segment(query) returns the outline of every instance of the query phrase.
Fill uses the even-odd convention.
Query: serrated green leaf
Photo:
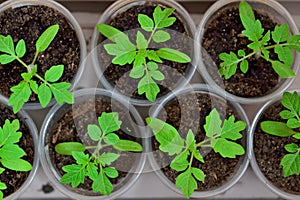
[[[194,157],[194,158],[203,163],[205,162],[203,158],[203,157],[198,150],[194,150],[192,153]]]
[[[285,177],[286,177],[296,174],[294,175],[299,175],[300,173],[300,156],[298,151],[297,153],[293,154],[288,154],[283,157],[280,163],[280,164],[283,168],[283,173]]]
[[[22,135],[22,133],[17,131],[20,127],[20,124],[18,120],[13,120],[11,123],[7,118],[5,121],[5,125],[4,123],[3,128],[0,127],[0,147],[4,145],[18,143]]]
[[[119,174],[117,170],[113,167],[106,167],[108,168],[104,168],[103,170],[106,175],[110,178],[117,178]]]
[[[285,64],[289,66],[291,66],[293,62],[294,58],[292,50],[290,48],[281,46],[280,45],[276,45],[274,49],[275,52],[278,56],[279,60],[283,62]]]
[[[146,55],[148,59],[154,61],[158,63],[162,63],[163,62],[159,57],[156,52],[157,51],[151,50],[147,50]]]
[[[244,130],[246,127],[246,123],[242,121],[239,121],[235,122],[235,118],[234,116],[230,116],[229,119],[224,120],[224,123],[221,130],[221,137],[224,138],[228,139],[235,140],[242,138],[242,134],[239,133]]]
[[[29,82],[32,78],[32,74],[30,73],[22,73],[21,75],[23,79],[27,82]]]
[[[185,151],[181,153],[173,159],[170,165],[170,167],[178,172],[186,170],[189,165],[189,163],[187,159],[189,154],[188,151]]]
[[[300,126],[300,121],[294,118],[290,119],[287,121],[287,126],[290,128],[294,129],[295,128],[299,128]]]
[[[89,160],[89,155],[84,154],[84,152],[73,151],[72,154],[73,158],[76,160],[77,164],[86,165],[89,163],[90,159]]]
[[[236,73],[237,66],[239,62],[239,60],[236,54],[232,52],[228,53],[230,54],[226,53],[221,53],[219,56],[219,58],[223,61],[220,65],[222,70],[219,71],[220,75],[224,75],[225,79],[228,79]]]
[[[26,47],[25,42],[22,38],[17,44],[16,49],[16,56],[17,54],[18,58],[21,58],[25,55],[26,51]]]
[[[288,44],[286,46],[296,50],[296,51],[300,52],[300,35],[294,35],[290,37],[288,41]]]
[[[60,82],[62,83],[57,83],[51,84],[50,88],[58,104],[63,104],[65,102],[69,104],[73,104],[74,103],[74,99],[73,94],[69,91],[67,90],[71,88],[71,84],[66,82]]]
[[[170,15],[176,10],[173,8],[167,8],[163,10],[162,11],[161,7],[157,6],[154,11],[153,13],[153,17],[155,24],[156,27],[162,29],[160,28],[165,28],[171,26],[176,20],[176,18],[174,17],[170,17]]]
[[[300,98],[297,93],[298,92],[291,93],[287,92],[283,92],[285,93],[283,94],[281,102],[283,106],[291,111],[291,112],[294,116],[298,116],[298,114],[300,110]]]
[[[146,15],[144,14],[139,14],[138,17],[138,21],[141,26],[141,28],[145,30],[146,31],[151,32],[154,28],[154,23],[152,19]]]
[[[46,50],[54,39],[57,34],[59,30],[59,25],[57,24],[49,27],[44,31],[38,39],[36,43],[36,52],[42,52]]]
[[[205,176],[204,172],[200,169],[193,167],[192,166],[191,171],[192,173],[195,178],[199,181],[204,182]]]
[[[247,60],[243,60],[240,64],[240,68],[243,73],[246,73],[248,70],[248,61]]]
[[[260,42],[259,41],[255,41],[247,45],[247,47],[253,50],[258,51],[260,50],[262,46]]]
[[[66,184],[70,184],[70,182],[73,188],[74,188],[78,187],[80,183],[84,183],[84,180],[86,172],[85,166],[74,164],[70,165],[67,165],[62,167],[63,171],[67,172],[65,173],[60,180],[60,182]]]
[[[271,135],[282,137],[286,137],[291,136],[297,133],[290,128],[284,123],[283,122],[269,121],[265,121],[260,124],[262,130],[267,133]]]
[[[152,130],[156,139],[160,144],[159,149],[164,152],[166,152],[171,156],[175,154],[179,154],[182,150],[184,147],[184,141],[180,136],[176,129],[174,127],[167,123],[159,119],[153,118],[146,118],[146,122],[147,124]]]
[[[116,150],[125,151],[139,152],[143,151],[143,147],[138,143],[133,141],[127,140],[119,140],[117,143],[113,144],[113,146]]]
[[[76,142],[62,142],[64,143],[60,143],[55,146],[55,151],[60,154],[63,155],[72,155],[73,150],[74,151],[79,152],[83,152],[85,151],[85,147],[82,143]]]
[[[277,25],[274,30],[273,32],[272,30],[272,38],[274,41],[274,42],[278,43],[287,41],[287,40],[289,37],[291,33],[290,32],[289,28],[287,24],[283,24],[281,25]]]
[[[266,34],[265,34],[261,40],[261,44],[264,45],[268,45],[268,41],[269,42],[271,38],[271,33],[269,29]]]
[[[98,159],[102,166],[109,165],[111,165],[111,163],[117,160],[120,156],[119,154],[113,153],[108,153],[104,152],[104,153],[100,155],[97,159]]]
[[[215,108],[214,108],[206,118],[206,122],[204,126],[204,129],[206,133],[207,138],[208,137],[213,137],[215,135],[221,136],[221,126],[222,122],[219,114]]]
[[[53,66],[48,70],[46,71],[45,76],[45,80],[49,82],[55,82],[59,80],[63,74],[64,70],[64,66],[62,65],[56,65],[58,66]]]
[[[295,117],[296,115],[297,114],[290,112],[292,111],[284,110],[280,112],[280,114],[281,118],[285,119],[289,119]]]
[[[98,116],[98,121],[102,131],[105,135],[113,132],[119,130],[122,123],[123,122],[119,120],[119,116],[117,112],[113,112],[109,113],[103,112],[99,118]]]
[[[190,57],[184,53],[181,52],[177,50],[168,48],[160,48],[160,49],[156,51],[157,55],[161,58],[167,60],[176,62],[181,63],[187,63],[191,61]]]
[[[165,42],[171,39],[171,37],[169,33],[165,31],[161,30],[160,30],[156,32],[155,32],[153,36],[153,40],[157,43],[160,43]]]
[[[176,179],[176,187],[181,189],[183,194],[184,195],[188,198],[189,198],[198,186],[197,187],[197,183],[193,176],[192,177],[191,169],[188,169],[188,170],[180,174]]]
[[[297,144],[293,143],[285,145],[285,147],[284,147],[286,151],[288,151],[290,153],[296,153],[300,148]]]
[[[9,35],[5,37],[6,36],[0,35],[0,52],[6,53],[10,55],[15,55],[14,46],[13,40],[11,36]]]
[[[29,83],[31,89],[36,95],[38,92],[38,87],[39,87],[36,81],[32,80],[30,80]]]
[[[163,73],[157,70],[158,71],[150,71],[148,72],[149,76],[150,76],[154,79],[158,81],[161,81],[165,79],[165,77]]]
[[[7,144],[2,147],[1,147],[0,151],[0,155],[1,159],[17,159],[22,157],[26,154],[22,148],[21,148],[16,144]]]
[[[42,83],[38,89],[38,98],[40,102],[40,103],[44,109],[47,106],[51,100],[52,96],[51,90],[47,85],[43,83],[43,85]]]
[[[118,135],[114,133],[112,133],[105,135],[105,137],[103,139],[106,144],[115,144],[119,142],[120,140],[119,136]]]
[[[129,40],[127,35],[121,31],[109,25],[105,24],[98,24],[96,27],[99,32],[103,35],[110,40],[114,42],[116,42],[121,39],[125,40]]]
[[[122,66],[128,63],[129,64],[131,64],[134,60],[136,56],[136,52],[134,51],[130,51],[132,52],[127,52],[120,55],[117,55],[114,59],[113,57],[112,63],[117,65],[121,65]]]
[[[271,64],[272,62],[272,67],[277,74],[281,76],[279,77],[286,78],[291,78],[295,76],[295,74],[291,68],[287,65],[278,61],[272,61]]]
[[[12,170],[19,171],[30,171],[32,168],[31,164],[27,161],[19,158],[20,159],[15,159],[9,158],[11,159],[6,159],[2,158],[1,160],[1,164],[5,167]]]
[[[195,143],[195,138],[194,134],[190,128],[186,137],[186,147],[189,148],[193,143],[194,141]]]
[[[136,38],[137,48],[140,49],[147,49],[148,47],[148,42],[143,34],[139,31],[137,33],[137,40]]]
[[[268,61],[269,61],[270,57],[270,51],[264,48],[261,49],[261,50],[265,59]]]
[[[25,102],[29,102],[28,101],[32,92],[31,91],[29,84],[25,81],[21,81],[19,84],[11,88],[12,93],[13,92],[10,97],[8,103],[10,105],[13,107],[13,112],[16,113],[22,108]]]
[[[92,185],[92,188],[94,192],[99,192],[104,195],[108,195],[107,196],[111,193],[113,189],[113,185],[112,184],[105,174],[104,172],[100,172],[97,177],[94,181]]]
[[[147,65],[147,69],[148,67],[149,71],[157,71],[158,69],[158,65],[154,62],[148,62]]]
[[[87,130],[88,130],[88,134],[90,138],[94,141],[99,141],[102,135],[102,132],[100,128],[96,125],[89,124]]]
[[[16,58],[13,56],[5,54],[1,54],[3,55],[0,55],[0,63],[3,65],[8,64],[14,61]]]
[[[139,81],[138,86],[138,94],[141,95],[145,93],[146,97],[149,101],[153,102],[155,101],[157,96],[160,91],[160,90],[157,84],[152,78],[149,74],[147,74]]]
[[[95,163],[89,162],[87,166],[86,167],[86,171],[87,175],[90,179],[94,181],[94,179],[95,181],[98,175],[98,168]]]
[[[219,138],[215,140],[214,144],[212,144],[212,146],[215,152],[220,154],[222,157],[227,158],[236,158],[237,155],[243,155],[245,152],[244,148],[240,144],[230,141],[227,140],[223,138]]]
[[[138,79],[144,76],[145,72],[145,67],[142,65],[138,65],[140,66],[137,66],[133,68],[132,69],[130,72],[130,77],[133,78]]]
[[[295,137],[293,138],[300,139],[300,133],[298,133],[292,136]]]

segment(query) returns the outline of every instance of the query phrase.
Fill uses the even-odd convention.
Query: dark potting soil
[[[286,109],[278,102],[271,106],[262,114],[255,131],[253,145],[255,157],[258,165],[260,169],[267,179],[271,181],[274,185],[284,191],[295,194],[300,195],[300,186],[299,175],[294,175],[287,177],[283,176],[282,166],[280,164],[281,160],[288,152],[283,148],[287,144],[294,143],[300,146],[300,141],[292,137],[283,137],[283,138],[270,135],[263,132],[260,127],[260,123],[266,120],[286,122],[280,117],[279,113]]]
[[[56,153],[54,148],[58,144],[64,142],[80,142],[88,146],[97,144],[91,141],[87,133],[87,128],[88,124],[94,124],[98,125],[98,118],[102,112],[119,112],[119,118],[122,122],[121,129],[115,132],[120,138],[135,141],[141,143],[141,140],[135,136],[140,134],[132,118],[120,104],[115,101],[105,97],[96,98],[95,103],[93,97],[89,98],[85,97],[77,102],[82,102],[77,104],[76,102],[72,110],[71,105],[66,105],[64,114],[57,119],[53,120],[51,125],[52,129],[47,131],[50,133],[47,135],[46,142],[49,146],[49,152],[53,165],[61,176],[66,173],[62,169],[63,166],[76,163],[72,156],[66,156]],[[119,177],[114,179],[110,179],[113,184],[115,189],[122,186],[126,182],[126,178],[129,178],[129,173],[137,163],[139,159],[138,153],[121,152],[111,148],[112,147],[106,147],[100,151],[103,152],[114,152],[121,155],[117,161],[113,162],[111,166],[115,167],[119,173]],[[82,194],[87,194],[91,196],[95,195],[99,195],[99,193],[92,193],[92,181],[86,177],[84,183],[79,185],[78,189],[70,189]],[[87,151],[84,153],[93,153],[88,151]]]
[[[111,64],[113,57],[107,54],[105,50],[102,47],[104,43],[112,43],[103,36],[99,38],[99,43],[103,42],[100,49],[100,59],[101,65],[108,67],[104,71],[104,75],[110,84],[124,94],[138,99],[146,99],[145,95],[139,95],[137,89],[138,83],[140,79],[134,79],[129,77],[129,73],[133,66],[129,64],[122,66]],[[112,20],[105,23],[108,24],[122,31],[126,31],[129,36],[131,41],[135,44],[136,33],[138,29],[145,35],[146,39],[150,37],[150,33],[143,31],[140,26],[138,20],[138,14],[145,14],[152,18],[153,18],[152,14],[155,8],[158,4],[152,2],[139,6],[135,6],[117,14]],[[171,26],[164,30],[169,32],[171,36],[171,40],[163,43],[156,44],[152,41],[148,46],[152,49],[158,49],[163,47],[167,47],[179,50],[179,51],[184,52],[192,58],[193,52],[193,40],[191,32],[175,10],[171,16],[177,18],[176,22]],[[184,64],[163,60],[163,64],[159,64],[159,69],[165,76],[165,80],[161,81],[156,81],[160,89],[159,97],[165,94],[174,88],[180,79],[181,78],[186,75],[191,68],[191,64]],[[164,9],[166,7],[162,5],[158,5]]]
[[[249,58],[249,69],[246,74],[242,73],[238,66],[236,74],[229,79],[226,80],[223,76],[221,78],[218,71],[221,61],[218,57],[220,53],[226,52],[227,53],[232,52],[236,53],[241,49],[245,50],[247,54],[252,52],[247,47],[251,42],[244,36],[241,33],[244,29],[239,16],[238,7],[224,9],[218,12],[215,17],[205,28],[206,30],[203,37],[202,44],[203,48],[208,52],[203,57],[206,66],[209,73],[216,82],[228,92],[241,97],[259,97],[265,95],[277,86],[278,82],[278,76],[273,69],[270,63],[261,58],[257,59],[254,57]],[[265,30],[273,30],[276,25],[274,21],[267,16],[255,12],[255,17],[261,21]],[[271,51],[270,57],[273,59],[278,57]],[[215,64],[211,64],[213,60]]]
[[[13,111],[2,104],[0,104],[0,125],[2,128],[5,123],[6,118],[7,119],[11,122],[15,119],[19,119],[20,123],[20,127],[19,131],[23,133],[19,143],[18,144],[26,153],[26,155],[22,157],[22,159],[26,160],[32,164],[33,164],[34,156],[34,142],[28,127],[25,124],[24,119],[17,115],[13,114]],[[5,171],[1,174],[0,175],[0,181],[6,184],[7,188],[7,189],[1,191],[4,193],[4,197],[8,196],[16,191],[21,187],[28,177],[30,172],[23,172],[15,171],[8,169],[4,167],[0,164],[2,168],[5,168]]]
[[[62,77],[59,81],[71,82],[79,66],[80,60],[80,45],[75,31],[67,19],[60,13],[51,8],[44,6],[25,6],[12,9],[8,9],[0,14],[0,34],[5,35],[3,36],[11,35],[15,43],[24,38],[26,45],[26,53],[22,60],[29,65],[33,60],[35,53],[35,44],[40,35],[50,26],[55,24],[59,24],[59,31],[55,38],[47,49],[47,50],[39,54],[36,63],[38,67],[37,73],[43,77],[44,77],[46,70],[50,69],[51,66],[63,64],[64,66],[64,73]],[[26,68],[17,61],[15,61],[6,65],[0,65],[0,92],[6,96],[10,96],[11,94],[10,88],[16,85],[23,80],[20,74],[26,72]],[[33,94],[30,98],[30,102],[38,102],[37,95]]]
[[[198,93],[195,95],[182,95],[171,101],[164,106],[164,112],[159,114],[159,118],[164,120],[175,127],[183,138],[186,138],[189,129],[191,129],[195,135],[196,142],[204,141],[205,137],[205,132],[203,127],[205,123],[205,117],[210,113],[213,108],[216,108],[220,114],[222,120],[234,114],[236,120],[241,120],[236,111],[230,105],[216,97],[210,97],[208,94]],[[204,164],[194,159],[192,166],[203,170],[206,176],[204,183],[200,182],[197,182],[198,186],[198,191],[205,191],[212,190],[226,183],[231,179],[238,168],[245,158],[246,155],[238,156],[234,159],[224,158],[217,154],[210,148],[201,148],[200,151],[204,158],[205,162]],[[156,160],[162,168],[163,173],[167,176],[168,179],[175,183],[176,179],[179,174],[178,172],[170,168],[169,164],[174,157],[167,156],[169,155],[160,151],[159,150],[159,144],[154,137],[152,138],[153,144],[152,148],[156,151],[154,154]],[[246,131],[242,131],[243,138],[237,141],[239,143],[243,145],[246,151]]]

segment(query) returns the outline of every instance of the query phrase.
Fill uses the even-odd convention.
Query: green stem
[[[40,52],[36,52],[36,53],[32,62],[32,64],[33,66],[36,61],[39,53]]]
[[[16,56],[15,55],[16,60],[21,63],[25,68],[26,66],[27,71],[30,72],[31,70],[30,66],[29,66],[25,63],[19,58]]]

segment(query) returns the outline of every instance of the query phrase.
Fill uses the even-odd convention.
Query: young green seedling
[[[222,53],[218,56],[222,61],[220,67],[219,73],[225,77],[225,79],[228,79],[235,74],[237,69],[238,65],[240,65],[240,70],[245,74],[248,70],[248,58],[255,56],[255,58],[262,58],[271,63],[274,70],[280,77],[285,78],[290,78],[295,76],[295,74],[291,68],[294,58],[293,49],[300,52],[300,35],[291,35],[288,24],[277,25],[273,31],[268,30],[266,31],[262,26],[262,22],[255,18],[254,13],[250,5],[246,1],[241,1],[239,7],[239,12],[240,18],[245,29],[242,31],[242,35],[248,38],[251,43],[247,46],[249,51],[253,51],[247,55],[245,49],[238,50],[237,54],[233,52],[227,53]],[[277,55],[279,59],[272,60],[270,57],[270,51],[273,50]]]
[[[39,101],[43,108],[49,103],[51,99],[53,94],[58,103],[61,104],[64,102],[71,104],[74,102],[72,93],[68,91],[72,84],[64,82],[56,83],[61,77],[63,75],[64,67],[63,65],[52,66],[49,70],[47,70],[44,77],[40,76],[38,73],[38,66],[35,64],[39,54],[47,49],[57,34],[59,29],[59,25],[52,25],[45,30],[36,42],[36,52],[32,63],[27,64],[20,59],[26,54],[26,45],[23,39],[19,40],[15,48],[14,44],[13,39],[10,35],[6,36],[0,35],[0,52],[4,53],[0,57],[0,63],[3,65],[10,63],[16,60],[23,66],[26,68],[27,72],[22,73],[21,75],[23,79],[20,83],[15,86],[11,88],[12,93],[9,99],[8,103],[13,107],[13,111],[16,113],[23,107],[24,103],[28,102],[32,92],[38,95]],[[38,80],[42,82],[39,86]]]
[[[158,63],[163,63],[163,59],[180,63],[187,63],[191,61],[189,56],[177,50],[165,47],[156,50],[148,46],[153,41],[156,43],[163,43],[171,39],[171,35],[163,29],[170,27],[177,19],[174,17],[170,17],[174,11],[173,7],[162,10],[158,5],[153,12],[153,19],[146,15],[142,14],[138,14],[138,21],[141,27],[144,31],[149,32],[150,35],[147,39],[141,31],[137,31],[135,44],[130,41],[129,36],[114,27],[104,24],[98,24],[97,28],[99,32],[114,43],[110,44],[105,44],[104,47],[106,51],[109,55],[115,56],[112,61],[113,64],[122,66],[133,63],[133,66],[130,72],[130,77],[136,79],[140,79],[138,86],[138,94],[141,95],[145,93],[146,97],[149,101],[154,102],[160,90],[156,81],[161,81],[165,79],[164,74],[159,69]]]
[[[62,168],[66,173],[61,178],[60,182],[66,184],[71,184],[73,188],[78,187],[80,183],[84,183],[85,177],[86,177],[93,181],[92,188],[94,192],[99,192],[104,195],[108,195],[113,191],[113,186],[109,179],[110,178],[118,178],[118,171],[113,167],[109,166],[121,156],[117,153],[105,152],[100,152],[106,147],[111,146],[115,149],[121,151],[125,151],[138,152],[142,151],[142,147],[139,143],[128,140],[121,140],[118,135],[113,132],[119,130],[122,122],[118,118],[118,113],[114,112],[108,113],[103,112],[101,116],[98,119],[99,125],[88,125],[87,129],[89,137],[92,141],[96,142],[96,146],[85,146],[84,144],[77,142],[66,142],[58,144],[55,147],[56,152],[63,155],[71,155],[76,160],[76,164],[68,165]],[[93,150],[91,154],[83,153],[87,150]]]
[[[0,168],[0,174],[1,174],[6,170],[4,169],[8,169],[16,171],[30,171],[32,168],[31,164],[27,161],[22,159],[22,157],[26,155],[25,151],[17,144],[22,136],[22,133],[18,131],[20,127],[20,125],[19,120],[14,120],[11,122],[8,120],[6,120],[4,126],[0,128],[0,162],[2,166]],[[2,190],[4,190],[8,187],[2,182],[0,182],[0,199],[3,199],[3,194]]]
[[[260,124],[261,128],[265,133],[276,136],[281,137],[292,137],[300,140],[300,134],[299,130],[300,126],[300,98],[296,92],[292,93],[284,92],[281,103],[287,110],[280,111],[280,115],[282,119],[287,120],[286,123],[274,121],[265,121]],[[284,145],[286,150],[290,154],[286,154],[281,160],[280,164],[283,168],[283,173],[285,177],[290,176],[295,174],[298,175],[300,174],[300,146],[294,143]],[[298,131],[292,130],[294,129],[298,129]]]
[[[146,121],[152,130],[156,139],[160,144],[159,149],[162,151],[167,153],[171,156],[176,155],[169,166],[181,174],[176,179],[176,187],[180,188],[185,196],[189,198],[198,187],[197,181],[204,182],[205,176],[204,172],[200,169],[192,166],[194,159],[204,163],[204,159],[199,150],[201,148],[211,148],[225,158],[234,158],[238,155],[243,155],[245,152],[244,147],[234,141],[242,138],[242,134],[239,133],[246,128],[246,123],[242,121],[235,122],[235,117],[231,116],[228,120],[224,120],[223,125],[219,113],[214,108],[206,118],[206,124],[203,126],[206,133],[206,139],[200,142],[196,142],[194,133],[190,129],[185,139],[182,138],[174,127],[156,118],[147,118]]]

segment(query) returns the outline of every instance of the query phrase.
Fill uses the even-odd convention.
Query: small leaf
[[[113,153],[107,153],[105,152],[97,158],[100,162],[102,166],[109,165],[111,165],[111,163],[117,160],[120,156],[119,154]]]
[[[140,49],[147,49],[148,47],[148,43],[144,35],[139,31],[137,33],[137,40],[136,38],[137,48]]]
[[[176,62],[181,63],[187,63],[191,61],[190,57],[184,53],[181,52],[177,50],[168,48],[161,48],[157,51],[157,55],[161,58],[167,60]]]
[[[64,101],[65,102],[69,104],[73,104],[74,103],[74,99],[73,94],[69,91],[68,90],[71,86],[71,84],[70,83],[62,82],[61,83],[57,83],[51,84],[50,88],[58,104],[62,105]]]
[[[147,68],[151,71],[157,71],[158,69],[158,65],[154,62],[148,62],[147,64]]]
[[[260,124],[262,130],[267,133],[271,135],[282,137],[286,137],[291,136],[297,133],[287,126],[285,123],[272,121],[265,121]]]
[[[21,81],[19,84],[11,88],[12,93],[13,92],[10,97],[8,103],[10,105],[13,107],[13,112],[16,113],[22,108],[25,102],[29,102],[28,101],[32,92],[31,91],[30,87],[28,83],[24,81]]]
[[[52,96],[51,90],[47,85],[43,83],[43,85],[42,83],[38,89],[38,98],[40,102],[40,103],[44,109],[47,106],[51,100]]]
[[[281,25],[277,25],[272,33],[272,38],[274,41],[274,42],[278,43],[287,41],[287,40],[291,33],[290,32],[289,28],[287,24],[283,24]]]
[[[287,125],[288,127],[293,129],[294,128],[299,128],[300,126],[300,121],[296,120],[298,119],[293,118],[291,120],[290,118],[287,122]]]
[[[248,70],[248,61],[247,60],[243,60],[240,65],[240,68],[243,73],[246,73]]]
[[[154,79],[158,81],[161,81],[165,79],[165,77],[163,73],[157,70],[158,71],[149,71],[148,74]]]
[[[288,44],[286,46],[296,50],[296,51],[300,52],[300,35],[294,35],[290,37],[288,41]]]
[[[42,52],[46,50],[49,46],[57,34],[59,30],[59,25],[57,24],[49,27],[44,31],[38,39],[36,43],[36,52]]]
[[[0,52],[6,53],[10,55],[15,55],[14,47],[14,43],[12,37],[9,35],[5,37],[2,35],[0,35]]]
[[[141,26],[141,28],[145,30],[146,31],[151,32],[154,28],[154,23],[152,19],[146,15],[144,14],[139,14],[138,17],[138,21]]]
[[[293,143],[285,145],[285,147],[284,147],[286,151],[288,151],[290,153],[296,153],[300,148],[297,144]]]
[[[157,43],[160,43],[165,42],[171,39],[171,37],[169,33],[165,31],[160,30],[156,32],[155,32],[153,36],[153,40]]]
[[[119,142],[120,140],[119,136],[113,133],[109,133],[111,134],[107,134],[103,139],[106,144],[115,144]]]
[[[158,63],[162,63],[163,62],[159,57],[156,52],[157,51],[151,50],[147,50],[146,55],[147,56],[149,60],[154,61]]]
[[[108,168],[104,168],[103,170],[106,175],[110,178],[117,178],[119,174],[117,170],[113,167],[106,167]]]
[[[31,164],[27,161],[22,159],[1,159],[1,164],[5,167],[12,170],[19,171],[30,171],[32,168]]]
[[[221,132],[221,137],[224,138],[228,139],[235,140],[242,138],[242,134],[239,133],[244,130],[246,127],[246,123],[242,121],[239,121],[235,122],[235,118],[234,116],[230,116],[228,120],[224,120],[224,123]]]
[[[32,74],[30,73],[22,73],[21,75],[24,80],[24,81],[29,82],[32,78]]]
[[[87,176],[92,180],[93,180],[93,181],[97,179],[98,173],[98,166],[97,168],[96,163],[92,163],[90,161],[86,167]]]
[[[259,41],[255,41],[246,46],[249,48],[253,50],[258,51],[260,50],[262,46],[260,42]]]
[[[206,133],[206,136],[211,137],[215,136],[213,135],[217,135],[220,136],[221,134],[221,126],[222,122],[220,118],[220,116],[216,109],[214,108],[206,118],[206,122],[204,126],[204,129]]]
[[[203,158],[203,157],[198,150],[194,150],[192,153],[195,158],[199,161],[203,163],[205,162]]]
[[[116,42],[121,39],[129,40],[127,35],[121,31],[109,25],[105,24],[98,24],[96,27],[99,32],[103,35],[110,40],[114,42]]]
[[[283,94],[281,102],[284,107],[290,110],[293,115],[296,116],[297,116],[300,110],[300,99],[297,93],[298,92],[291,93],[287,92],[283,92],[285,93]]]
[[[224,75],[226,80],[227,79],[228,79],[236,73],[237,66],[239,62],[239,60],[236,54],[232,52],[228,53],[230,54],[226,53],[221,53],[219,56],[219,57],[223,62],[219,65],[221,66],[220,75]]]
[[[278,61],[272,61],[271,64],[272,62],[272,67],[274,70],[280,77],[285,78],[290,78],[295,76],[295,74],[291,68],[289,68],[291,67]]]
[[[220,154],[222,157],[227,158],[236,158],[237,155],[243,155],[245,152],[244,148],[240,144],[230,141],[227,140],[223,138],[220,138],[216,140],[214,146],[213,144],[213,148],[215,152]]]
[[[160,144],[159,149],[164,152],[166,152],[171,156],[175,154],[179,154],[182,150],[184,147],[184,141],[180,136],[176,129],[172,126],[170,124],[166,123],[159,119],[153,118],[146,118],[146,122],[147,124],[152,130],[156,139]]]
[[[112,184],[105,174],[104,172],[100,172],[97,177],[94,181],[92,185],[92,188],[94,192],[99,192],[104,195],[108,195],[107,196],[111,193],[113,189],[113,185]]]
[[[125,151],[139,152],[143,151],[143,150],[142,146],[138,143],[133,141],[127,140],[119,140],[117,143],[113,144],[113,146],[116,150]]]
[[[296,139],[300,139],[300,133],[298,133],[292,136]]]
[[[145,93],[146,97],[149,101],[153,102],[155,101],[157,96],[160,91],[160,89],[157,84],[152,78],[149,74],[147,74],[139,81],[138,86],[138,94],[141,95]]]
[[[188,157],[188,151],[184,151],[173,159],[170,165],[170,167],[178,172],[186,170],[186,169],[189,165],[189,163],[187,159]]]
[[[265,59],[268,61],[270,60],[270,51],[264,48],[261,49],[261,50]]]
[[[284,110],[280,112],[280,114],[281,118],[285,119],[289,119],[295,117],[296,117],[297,112],[296,114],[291,112],[292,111]]]
[[[0,63],[3,65],[8,64],[14,61],[15,59],[15,57],[10,55],[5,54],[1,54],[3,55],[0,55]]]
[[[48,70],[46,71],[45,76],[45,80],[49,82],[54,82],[58,81],[61,77],[64,71],[64,66],[62,65],[56,65],[58,66],[53,66]]]
[[[130,72],[130,77],[133,78],[138,79],[144,76],[145,72],[145,67],[142,65],[138,65],[140,66],[137,66],[133,68],[132,69]]]
[[[195,178],[199,181],[204,182],[205,176],[204,172],[200,169],[193,167],[192,166],[191,171]]]
[[[117,55],[114,59],[113,57],[112,63],[117,65],[121,65],[122,66],[128,63],[129,64],[131,64],[134,60],[136,56],[136,52],[134,51],[129,51],[127,52],[122,53],[124,54]]]
[[[0,182],[0,190],[3,190],[7,189],[7,185],[6,187],[5,183]],[[3,193],[2,196],[0,199],[3,199]]]
[[[101,130],[97,125],[93,125],[89,124],[88,127],[88,134],[90,138],[94,141],[99,141],[102,135],[102,131]]]
[[[293,57],[293,53],[291,49],[287,47],[283,47],[279,45],[276,45],[274,49],[275,53],[277,54],[280,61],[281,61],[285,64],[289,66],[291,66],[293,62],[294,58]]]
[[[300,156],[298,151],[297,153],[293,154],[288,154],[283,157],[280,163],[280,164],[283,168],[283,173],[285,177],[286,177],[296,174],[294,175],[299,175],[300,173]]]
[[[247,56],[246,55],[245,51],[243,50],[238,50],[238,56],[243,57]]]
[[[166,8],[163,10],[162,11],[161,7],[157,6],[154,11],[153,14],[154,21],[157,28],[165,28],[171,26],[176,20],[176,18],[174,17],[168,17],[176,10],[173,8]]]
[[[85,151],[85,147],[82,143],[76,142],[62,142],[64,143],[60,143],[55,146],[55,151],[60,154],[63,155],[72,155],[73,150],[74,151],[79,152],[83,152]]]
[[[195,138],[194,134],[190,128],[186,137],[186,147],[189,148],[193,143],[194,141],[195,143]]]
[[[189,168],[188,170],[180,174],[176,179],[176,187],[181,189],[183,194],[188,198],[190,197],[195,190],[196,189],[198,188],[197,183],[193,176],[192,177],[191,171]]]
[[[264,45],[268,45],[268,41],[269,42],[271,38],[271,34],[269,29],[267,32],[263,37],[261,41],[261,44]]]
[[[80,152],[74,151],[72,153],[73,158],[75,159],[78,164],[81,164],[85,166],[86,165],[90,162],[89,155],[84,154],[84,152]]]
[[[134,63],[133,67],[135,68],[139,66],[144,66],[146,63],[146,51],[142,50],[140,50],[136,55],[134,59],[135,59],[134,62]]]
[[[63,171],[67,172],[68,173],[64,174],[60,180],[61,183],[67,184],[71,183],[72,187],[74,188],[78,187],[80,183],[84,183],[85,173],[86,175],[86,169],[81,165],[74,164],[70,165],[67,165],[62,167]]]
[[[20,125],[19,120],[13,120],[11,124],[7,118],[5,121],[5,123],[3,126],[3,130],[0,126],[0,146],[4,146],[3,145],[18,143],[21,137],[22,137],[22,133],[20,132],[18,132],[18,130],[20,127]]]
[[[109,133],[111,133],[115,131],[119,130],[122,123],[123,122],[119,120],[119,116],[117,112],[113,112],[109,113],[103,112],[99,118],[98,116],[98,121],[100,126],[102,130],[105,135]]]
[[[0,157],[3,159],[17,159],[22,157],[26,154],[22,148],[21,148],[16,144],[5,144],[0,150]]]
[[[26,47],[25,42],[22,38],[17,44],[16,49],[16,53],[18,57],[18,58],[22,58],[24,56],[26,52]]]

